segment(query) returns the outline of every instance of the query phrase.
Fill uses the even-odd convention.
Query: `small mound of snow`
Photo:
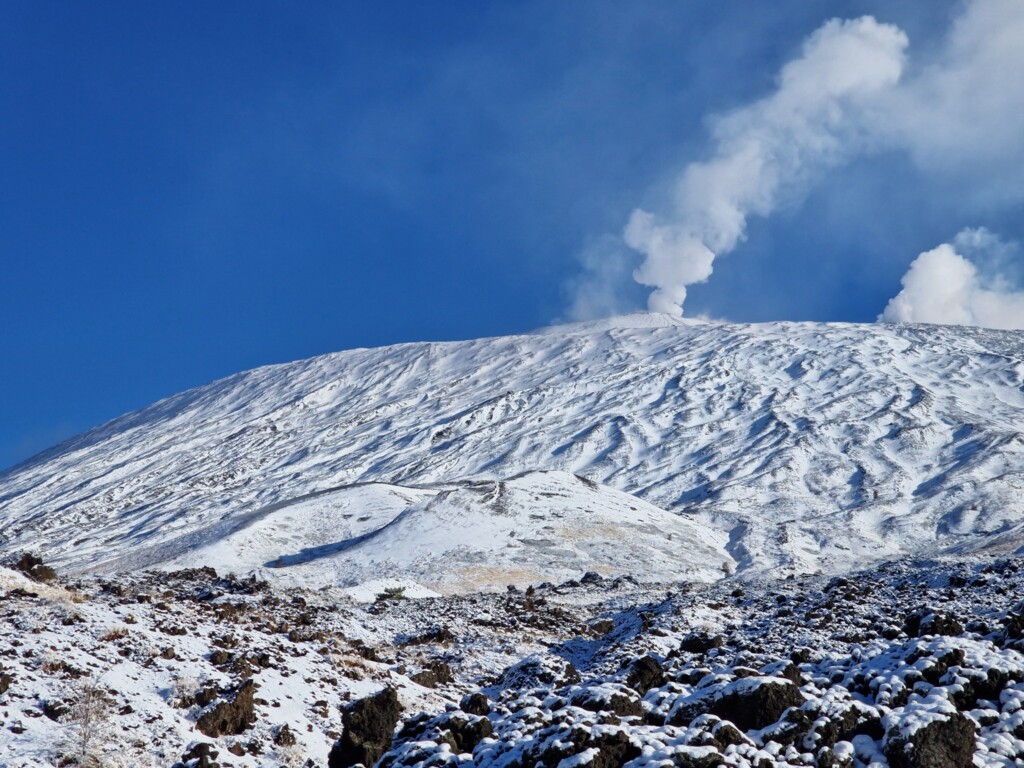
[[[35,581],[29,578],[20,572],[0,565],[0,591],[5,592],[18,589],[45,599],[71,603],[76,601],[77,596],[72,592],[57,584],[48,584]]]
[[[356,602],[373,602],[379,595],[389,592],[400,593],[401,597],[413,599],[424,598],[436,598],[442,595],[410,580],[398,579],[378,579],[364,582],[342,590]]]

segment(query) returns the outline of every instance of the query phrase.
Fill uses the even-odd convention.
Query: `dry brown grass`
[[[100,635],[98,639],[103,642],[112,642],[127,637],[129,634],[127,627],[121,626],[117,626],[109,629]]]

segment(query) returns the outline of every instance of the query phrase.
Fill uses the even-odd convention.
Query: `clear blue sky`
[[[511,333],[531,329],[564,316],[582,251],[599,236],[619,233],[633,208],[645,203],[660,179],[707,151],[706,116],[742,105],[771,91],[779,68],[826,18],[870,13],[905,30],[915,45],[927,47],[948,25],[952,2],[575,2],[133,2],[5,0],[0,15],[0,467],[13,464],[65,437],[167,395],[243,369],[358,346]],[[913,257],[967,225],[987,225],[1015,238],[1013,211],[981,210],[961,223],[953,189],[935,191],[902,155],[882,154],[839,169],[801,203],[773,218],[752,220],[748,240],[716,266],[715,279],[693,289],[686,311],[738,320],[799,319],[869,321],[880,312]],[[646,290],[626,284],[626,299],[642,307]]]

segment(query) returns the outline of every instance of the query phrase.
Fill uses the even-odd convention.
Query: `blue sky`
[[[246,368],[359,346],[520,332],[568,317],[586,254],[620,236],[633,208],[658,205],[666,180],[713,151],[708,119],[765,97],[808,36],[830,18],[871,15],[906,32],[914,62],[929,62],[962,5],[949,2],[562,2],[200,3],[62,2],[10,0],[0,5],[0,329],[0,467],[10,465],[78,431],[167,395]],[[937,171],[913,152],[886,146],[838,166],[769,216],[753,216],[736,250],[716,261],[713,279],[690,288],[684,311],[741,321],[780,319],[873,321],[895,294],[911,260],[968,227],[987,227],[1009,241],[1023,237],[1017,192],[991,196],[957,170]],[[621,308],[643,308],[648,290],[629,279],[635,253],[614,293]]]

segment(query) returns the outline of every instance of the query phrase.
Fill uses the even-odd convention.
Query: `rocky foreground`
[[[339,589],[283,590],[255,579],[219,574],[208,568],[91,580],[64,580],[30,557],[0,572],[0,764],[14,768],[57,765],[234,767],[319,766],[495,766],[521,768],[709,766],[1012,766],[1024,761],[1024,562],[1022,558],[888,564],[846,578],[794,577],[779,581],[649,585],[589,574],[577,581],[448,598],[407,599],[396,589],[360,604]]]

